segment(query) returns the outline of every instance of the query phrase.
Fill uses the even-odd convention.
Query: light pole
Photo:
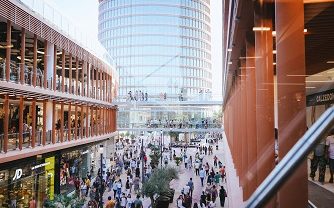
[[[102,208],[103,208],[103,189],[102,185],[103,179],[103,145],[100,145],[100,149],[99,147],[101,161],[100,164],[100,190],[99,189],[100,194],[99,207]]]
[[[161,153],[161,169],[162,167],[163,154],[162,156],[163,149],[163,142],[162,144],[163,140],[163,132],[161,129],[160,134],[160,139]]]

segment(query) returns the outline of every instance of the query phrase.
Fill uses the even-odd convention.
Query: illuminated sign
[[[23,173],[22,169],[16,169],[15,172],[15,174],[12,180],[15,181],[13,180],[17,180],[21,178],[22,177],[22,173]]]

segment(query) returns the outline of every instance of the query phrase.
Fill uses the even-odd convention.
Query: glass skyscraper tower
[[[212,87],[211,61],[210,8],[210,0],[100,0],[99,11],[99,40],[106,48],[110,54],[116,61],[117,69],[120,76],[120,82],[119,95],[124,98],[128,95],[129,91],[135,92],[136,91],[147,92],[150,99],[155,100],[165,93],[168,100],[178,100],[182,94],[183,99],[190,100],[199,96],[199,93],[210,91]]]

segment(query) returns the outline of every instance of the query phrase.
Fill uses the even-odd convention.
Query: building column
[[[24,84],[25,80],[24,77],[25,77],[24,73],[25,67],[24,68],[25,64],[25,48],[26,48],[25,46],[26,32],[25,28],[21,28],[21,45],[20,54],[21,58],[20,63],[20,83],[23,84]]]
[[[71,141],[72,137],[71,130],[72,132],[72,128],[71,126],[72,122],[71,117],[72,113],[71,112],[72,106],[71,101],[68,105],[68,122],[67,120],[68,126],[68,134],[67,132],[68,137],[68,141]]]
[[[61,89],[62,87],[61,91],[64,92],[65,92],[65,60],[66,62],[65,55],[65,51],[66,50],[62,49],[62,55],[61,53],[62,57],[62,82]]]
[[[241,175],[241,182],[243,189],[243,193],[244,199],[247,194],[248,190],[247,172],[248,168],[248,141],[247,128],[242,128],[241,131],[241,139],[242,137],[241,144]],[[246,75],[246,71],[248,70],[246,66],[246,59],[242,60],[241,59],[240,76],[241,76],[240,81],[241,81],[240,86],[240,106],[241,104],[240,111],[240,125],[243,126],[247,127],[247,115],[246,111],[247,107],[247,100]]]
[[[91,111],[90,115],[90,119],[91,133],[90,135],[91,137],[94,136],[94,131],[95,133],[94,128],[94,124],[93,120],[94,116],[94,107],[92,106],[90,106]]]
[[[246,130],[247,138],[246,136],[248,146],[247,151],[247,174],[246,172],[247,182],[248,186],[247,187],[246,193],[244,193],[244,199],[248,199],[252,193],[256,190],[257,186],[257,144],[256,140],[257,136],[256,127],[256,91],[255,78],[256,80],[255,71],[255,59],[249,57],[254,57],[255,55],[254,40],[254,36],[252,36],[251,40],[246,42],[246,84],[245,82],[246,88],[246,104],[247,102],[246,109],[246,118],[247,126]]]
[[[53,79],[52,78],[53,86],[53,90],[56,91],[57,89],[57,79],[56,81],[57,69],[56,65],[57,63],[57,46],[55,45],[52,46],[54,47],[53,54]],[[52,59],[47,62],[50,64],[51,64],[51,61]],[[51,58],[51,53],[50,56]],[[50,44],[49,45],[50,47]]]
[[[57,123],[56,118],[56,103],[57,102],[53,101],[49,103],[52,104],[52,119],[51,117],[52,121],[52,144],[55,144],[56,142],[56,121]]]
[[[19,99],[19,149],[22,150],[23,138],[23,122],[24,124],[23,117],[24,102],[24,98],[21,96]]]
[[[42,145],[44,146],[46,144],[47,130],[47,104],[48,104],[47,100],[43,100],[43,128],[42,132],[43,130],[42,137]],[[51,120],[49,122],[53,120],[51,118]]]
[[[86,105],[86,119],[85,117],[86,121],[86,127],[85,125],[86,131],[86,138],[90,137],[89,131],[90,125],[89,111],[89,107],[90,106]]]
[[[79,105],[75,104],[75,124],[74,135],[74,139],[77,140],[78,138],[78,106]]]
[[[80,133],[80,137],[77,137],[81,139],[85,136],[83,136],[84,134],[83,127],[84,129],[84,122],[85,124],[84,119],[84,114],[83,105],[80,105],[80,131],[79,129]]]
[[[85,61],[83,61],[83,67],[84,71],[86,74],[86,81],[87,79],[86,86],[86,97],[90,97],[90,71],[88,66],[87,68],[87,62]]]
[[[262,5],[258,5],[259,9],[257,14],[256,12],[254,21],[255,27],[270,28],[269,30],[255,31],[255,73],[256,81],[255,79],[256,87],[256,115],[257,145],[257,182],[259,186],[269,174],[275,166],[274,149],[275,136],[274,135],[274,90],[273,83],[274,85],[273,76],[274,78],[273,69],[273,48],[272,25],[272,20],[271,15],[265,12],[270,11],[267,7],[267,3]]]
[[[72,91],[72,54],[69,54],[69,84],[68,88],[69,86],[68,93],[70,94],[74,93]]]
[[[60,121],[61,124],[60,129],[60,142],[62,143],[64,140],[64,104],[65,103],[61,102],[61,108],[60,112],[61,110]]]
[[[35,88],[36,85],[37,79],[37,41],[38,43],[37,39],[37,35],[35,34],[34,33],[33,48],[33,71],[32,84]]]
[[[45,47],[46,47],[45,53],[46,53],[45,57],[46,63],[44,64],[45,72],[44,72],[46,75],[45,80],[46,84],[45,88],[52,89],[52,87],[51,85],[55,76],[54,68],[56,68],[55,64],[56,62],[56,49],[55,45],[49,42],[45,41],[47,43]],[[53,88],[54,90],[56,89],[54,88]],[[56,83],[55,81],[54,84]]]
[[[4,94],[4,102],[3,106],[4,110],[4,136],[3,151],[6,153],[8,150],[8,136],[9,120],[9,97],[7,93],[5,96]]]
[[[43,79],[43,83],[40,84],[44,87],[42,88],[45,88],[46,90],[47,86],[47,78],[48,70],[49,70],[47,66],[48,66],[48,42],[46,39],[44,42],[44,68]]]
[[[6,50],[6,66],[5,66],[6,81],[9,81],[10,79],[10,70],[11,54],[11,47],[7,47]],[[11,33],[12,29],[11,26],[12,24],[10,20],[7,20],[7,30],[6,43],[7,41],[6,45],[9,46],[11,46]]]
[[[32,101],[32,106],[31,104],[32,112],[32,130],[31,143],[31,147],[33,147],[33,149],[36,145],[36,99],[35,97]]]
[[[78,95],[79,78],[79,66],[78,59],[76,56],[75,60],[76,64],[75,68],[76,66],[76,76],[75,80],[76,78],[75,93],[73,94]],[[81,86],[83,86],[83,83],[81,83]]]
[[[296,0],[292,1],[282,0],[275,0],[276,22],[275,21],[276,32],[276,47],[277,53],[276,57],[277,77],[278,89],[277,87],[278,107],[278,130],[279,158],[283,158],[287,153],[306,131],[306,112],[305,89],[305,57],[304,22],[304,4],[303,0]],[[308,197],[307,165],[305,160],[303,164],[289,177],[279,192],[278,196],[279,200],[279,207],[307,207]],[[289,75],[297,75],[295,76],[287,76]]]

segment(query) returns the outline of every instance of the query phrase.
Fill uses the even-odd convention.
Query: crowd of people
[[[199,177],[201,183],[201,187],[195,187],[192,176],[182,190],[181,194],[178,198],[176,204],[177,208],[190,208],[193,203],[193,208],[212,208],[216,207],[216,201],[219,196],[219,203],[222,208],[225,204],[225,198],[227,197],[227,193],[223,185],[224,181],[226,184],[226,178],[225,167],[218,157],[214,154],[213,160],[213,164],[214,165],[210,166],[210,162],[205,159],[207,155],[213,155],[213,148],[211,145],[207,145],[207,140],[204,145],[200,143],[197,148],[194,156],[187,153],[187,148],[181,148],[180,156],[184,165],[185,169],[192,170],[195,172],[195,177]],[[203,189],[199,202],[191,203],[193,202],[193,192],[195,188],[199,189]],[[219,139],[219,134],[212,134],[213,138]],[[173,156],[176,157],[174,150]]]
[[[146,121],[146,127],[151,128],[161,128],[159,127],[168,128],[206,128],[204,129],[211,128],[219,128],[221,124],[220,123],[218,120],[214,119],[213,120],[202,118],[204,119],[194,120],[196,121],[188,120],[179,120],[175,119],[167,120],[169,119],[164,120],[160,119],[156,120],[157,119],[151,119]]]
[[[137,90],[134,92],[130,91],[128,92],[128,96],[127,100],[130,101],[148,101],[148,93],[140,90],[139,91]]]
[[[318,144],[315,148],[313,152],[313,157],[311,160],[310,172],[310,176],[312,180],[315,180],[316,171],[318,170],[318,180],[321,184],[325,184],[326,170],[326,166],[328,163],[329,169],[329,173],[330,177],[328,180],[329,183],[333,183],[334,167],[334,130],[332,130],[329,135]]]

